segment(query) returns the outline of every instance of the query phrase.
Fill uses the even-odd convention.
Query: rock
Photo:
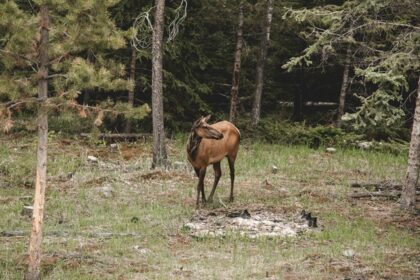
[[[353,258],[355,254],[354,250],[350,249],[347,249],[343,251],[343,255],[348,258]]]
[[[326,152],[331,153],[335,153],[337,150],[336,149],[332,147],[328,147],[327,149],[326,147]]]
[[[173,168],[176,169],[187,169],[187,165],[183,162],[179,161],[175,161],[173,164]]]
[[[277,190],[278,195],[284,197],[286,197],[290,195],[290,191],[284,187],[279,187]]]
[[[32,217],[33,210],[33,206],[23,206],[21,213],[21,215],[26,216],[30,218]]]
[[[373,144],[374,143],[369,141],[366,141],[358,143],[358,147],[362,149],[367,149],[365,150],[372,148]]]
[[[98,188],[98,191],[106,198],[107,198],[111,197],[113,193],[113,189],[111,185],[109,184],[104,184],[103,186]]]
[[[274,165],[272,167],[272,174],[276,174],[278,170],[278,167]]]
[[[151,253],[151,250],[146,248],[141,248],[141,247],[137,245],[133,247],[139,254],[146,255]]]
[[[99,162],[98,161],[98,158],[94,156],[89,155],[88,158],[87,156],[88,161],[95,163]]]

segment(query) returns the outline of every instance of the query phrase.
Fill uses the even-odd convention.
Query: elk
[[[196,207],[198,208],[200,204],[200,192],[202,197],[202,203],[206,203],[206,199],[204,189],[204,180],[207,167],[212,163],[215,177],[213,187],[207,201],[212,202],[217,185],[222,174],[220,163],[226,156],[229,164],[231,183],[229,202],[233,202],[234,198],[233,193],[235,173],[234,165],[239,147],[240,139],[240,132],[233,124],[227,121],[218,122],[211,125],[207,123],[211,115],[206,117],[202,117],[193,123],[187,144],[187,151],[188,159],[193,167],[198,178]]]

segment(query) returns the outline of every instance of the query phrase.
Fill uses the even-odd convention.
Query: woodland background
[[[344,112],[351,113],[342,127],[347,131],[365,135],[366,140],[397,139],[408,140],[415,103],[414,95],[418,78],[418,17],[419,5],[414,1],[371,1],[272,1],[273,16],[264,74],[261,107],[263,137],[282,127],[274,124],[281,122],[298,122],[311,126],[336,124],[337,110],[346,62],[348,45],[350,47],[350,59]],[[134,52],[131,44],[134,19],[153,5],[148,1],[85,1],[81,4],[75,1],[67,8],[74,15],[86,14],[86,18],[79,17],[78,38],[72,38],[57,48],[56,57],[69,57],[63,70],[68,72],[61,77],[58,73],[53,88],[50,84],[50,96],[65,95],[68,100],[91,106],[113,107],[120,111],[128,99],[129,87],[134,89],[134,107],[151,103],[151,48],[140,48]],[[179,25],[179,32],[174,40],[164,44],[163,62],[164,110],[165,127],[169,134],[188,131],[193,120],[202,115],[212,113],[215,120],[228,118],[239,6],[239,1],[198,1],[189,1],[185,21]],[[239,84],[238,121],[241,128],[249,128],[256,84],[256,70],[266,19],[266,1],[244,1],[243,43]],[[18,17],[37,16],[31,1],[6,1],[2,7],[3,57],[9,52],[17,52],[35,30],[34,21],[21,26]],[[1,62],[0,97],[2,103],[23,99],[36,92],[36,81],[27,66],[11,61],[14,57],[6,57]],[[87,120],[77,119],[64,106],[51,115],[50,128],[59,132],[89,132],[98,112],[88,113]],[[135,118],[131,130],[135,132],[151,132],[151,116],[144,106],[142,111],[125,116],[106,114],[102,131],[123,132],[128,118]],[[13,129],[34,128],[25,119],[32,119],[32,111],[22,105],[10,109],[14,123]],[[166,1],[165,20],[167,26],[173,19],[181,1]],[[304,106],[307,101],[324,102],[324,106]],[[69,17],[59,22],[65,26],[75,19]],[[88,14],[95,10],[101,11],[95,18]],[[147,37],[147,29],[142,28],[139,35]],[[10,113],[5,111],[1,118],[6,121]],[[76,48],[71,50],[66,45],[71,42]],[[58,33],[64,31],[56,27]],[[57,33],[57,44],[60,39]]]
[[[122,279],[247,279],[263,278],[284,279],[419,279],[419,247],[418,182],[420,163],[420,2],[413,0],[284,1],[264,0],[157,0],[153,1],[111,0],[2,0],[0,4],[0,243],[6,250],[0,250],[0,279],[41,279],[93,279],[97,278]],[[227,118],[241,129],[242,137],[237,165],[236,200],[227,206],[221,198],[200,210],[193,211],[193,190],[197,180],[186,159],[185,144],[194,120],[210,113],[214,122]],[[311,217],[299,215],[308,209],[317,215],[321,227],[292,238],[248,238],[233,232],[221,238],[194,236],[185,221],[241,213],[276,215],[286,221],[313,222]],[[218,192],[223,197],[227,191],[227,182],[222,182]],[[29,246],[24,238],[30,234]]]

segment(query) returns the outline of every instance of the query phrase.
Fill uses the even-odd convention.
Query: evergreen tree
[[[3,106],[8,119],[2,129],[10,129],[13,109],[22,104],[38,108],[38,157],[33,218],[33,226],[29,250],[29,260],[28,279],[40,279],[40,247],[42,235],[44,196],[47,183],[47,154],[48,112],[54,108],[70,107],[81,113],[85,109],[74,101],[82,91],[91,89],[111,91],[124,90],[132,87],[132,83],[124,79],[125,75],[124,66],[109,58],[108,52],[123,47],[125,42],[122,32],[117,29],[109,17],[108,8],[115,4],[115,1],[92,0],[88,1],[39,1],[33,1],[34,6],[24,4],[19,1],[10,1],[0,4],[0,9],[3,13],[0,22],[0,31],[2,38],[0,45],[0,67],[3,71],[0,76],[0,99],[5,102]],[[99,113],[95,123],[99,125],[104,115],[101,109],[95,107],[94,112]],[[89,57],[95,57],[92,61]]]
[[[152,168],[159,166],[166,166],[167,156],[165,141],[164,121],[163,110],[163,95],[162,72],[162,55],[163,41],[164,19],[165,0],[155,0],[155,19],[153,28],[152,51],[152,104],[153,126],[153,151]]]
[[[367,97],[359,96],[362,104],[354,114],[347,114],[342,118],[346,120],[352,120],[356,129],[391,126],[400,123],[404,114],[400,107],[395,106],[402,98],[401,91],[408,91],[408,80],[419,67],[418,52],[419,29],[416,16],[420,9],[414,0],[401,1],[397,2],[388,0],[384,1],[373,0],[369,1],[353,0],[345,2],[341,5],[331,5],[299,10],[289,9],[284,16],[300,22],[310,23],[308,29],[305,33],[311,43],[304,51],[302,55],[291,58],[284,66],[288,71],[300,65],[311,66],[318,57],[321,63],[326,63],[328,59],[335,58],[344,61],[345,69],[343,77],[342,94],[344,97],[347,86],[350,60],[355,69],[355,75],[361,79],[367,85],[372,84],[377,88]]]
[[[240,1],[238,9],[239,10],[238,15],[237,33],[235,54],[234,59],[233,73],[231,93],[231,99],[230,116],[229,118],[230,122],[235,123],[237,115],[238,91],[239,93],[239,81],[241,66],[241,60],[243,44],[243,28],[244,18],[243,5],[243,1]]]
[[[401,200],[401,207],[408,210],[414,210],[416,201],[416,191],[417,183],[419,178],[420,166],[420,76],[418,82],[417,94],[417,98],[415,111],[412,129],[410,145],[407,168],[406,176],[404,186],[402,191]]]
[[[269,44],[270,36],[271,25],[273,10],[273,0],[267,0],[267,9],[263,35],[261,41],[260,52],[257,60],[256,79],[256,87],[254,96],[254,100],[252,108],[252,124],[257,125],[260,119],[261,105],[261,100],[263,91],[264,77],[264,70],[266,61],[268,45]]]

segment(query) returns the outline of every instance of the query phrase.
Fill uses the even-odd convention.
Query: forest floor
[[[195,211],[196,179],[185,158],[185,139],[170,140],[168,146],[172,167],[166,170],[151,170],[151,143],[146,141],[113,145],[50,134],[49,140],[48,183],[44,229],[42,271],[44,279],[306,279],[420,279],[420,217],[402,212],[396,199],[373,197],[358,199],[348,197],[355,190],[350,185],[354,182],[402,182],[406,168],[406,156],[357,150],[339,150],[332,154],[322,149],[315,150],[302,146],[286,146],[265,144],[249,139],[242,141],[236,165],[235,202],[227,203],[230,183],[227,162],[222,163],[222,176],[216,194],[215,202]],[[36,143],[35,137],[0,136],[0,279],[22,279],[27,265],[27,248],[31,219],[22,210],[24,206],[32,204]],[[216,223],[228,223],[238,218],[225,218],[232,213],[242,213],[247,210],[251,218],[264,215],[289,221],[298,220],[302,209],[317,217],[318,228],[308,228],[296,235],[285,236],[248,236],[231,228],[221,234],[194,234],[190,222],[216,216],[222,218]],[[209,167],[205,183],[207,195],[213,181],[213,170]],[[273,172],[273,165],[277,167],[277,172]],[[97,160],[88,160],[93,155]]]

